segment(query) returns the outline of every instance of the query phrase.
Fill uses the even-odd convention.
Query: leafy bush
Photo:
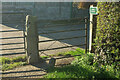
[[[85,65],[83,64],[92,65],[93,64],[94,54],[90,53],[86,53],[88,54],[81,54],[81,56],[79,56],[75,57],[75,61],[72,62],[72,64],[80,64]]]
[[[97,6],[98,8],[99,14],[97,18],[97,26],[96,35],[95,44],[96,48],[95,53],[96,53],[95,60],[93,60],[99,64],[99,66],[104,65],[115,65],[114,68],[119,68],[118,64],[120,64],[120,62],[118,62],[120,59],[119,55],[120,57],[120,8],[119,10],[120,6],[120,3],[118,2],[99,2]]]

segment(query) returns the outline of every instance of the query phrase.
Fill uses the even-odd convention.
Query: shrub
[[[95,52],[96,56],[95,58],[95,62],[97,62],[102,65],[108,64],[109,65],[115,64],[115,67],[119,67],[117,66],[118,64],[118,60],[120,60],[120,56],[119,58],[120,54],[120,8],[119,10],[120,6],[120,3],[118,2],[99,2],[97,6],[99,11],[99,14],[97,18],[97,28],[96,32],[95,47],[96,48]]]
[[[75,57],[75,61],[72,62],[72,64],[80,64],[85,65],[83,64],[92,65],[93,63],[94,55],[95,54],[91,53],[84,54],[86,53],[82,54],[80,55],[82,56],[79,56]]]

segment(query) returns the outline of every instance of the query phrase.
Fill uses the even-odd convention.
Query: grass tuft
[[[19,56],[14,58],[0,57],[0,63],[2,64],[1,69],[2,67],[2,71],[3,71],[7,70],[12,69],[18,66],[22,66],[27,64],[26,61],[26,56]]]
[[[16,62],[12,64],[3,64],[2,67],[2,71],[3,71],[7,70],[12,69],[19,66],[23,66],[27,64],[26,62]]]

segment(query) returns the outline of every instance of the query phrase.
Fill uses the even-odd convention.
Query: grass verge
[[[78,56],[74,58],[76,59],[71,63],[71,65],[60,67],[49,68],[47,71],[48,71],[48,74],[45,76],[43,77],[48,78],[84,78],[93,79],[108,78],[110,79],[111,78],[119,79],[120,77],[120,71],[116,69],[114,69],[114,65],[101,65],[94,63],[93,64],[94,54],[90,53],[85,54],[84,51],[85,50],[77,49],[76,51],[72,51],[64,53],[62,54],[68,54],[68,53],[72,55],[78,55],[78,54],[82,56]]]
[[[80,48],[77,48],[77,49],[73,51],[61,52],[57,54],[53,54],[48,56],[39,56],[43,59],[45,59],[50,57],[51,55],[51,57],[60,56],[73,56],[80,55],[85,52],[85,50]]]
[[[19,66],[23,66],[27,64],[26,61],[26,56],[19,56],[14,58],[0,57],[0,62],[2,65],[0,67],[2,70],[3,71],[7,70],[12,69]],[[60,53],[48,56],[39,56],[43,59],[45,59],[50,57],[51,56],[51,57],[58,56],[64,56],[71,55],[69,56],[74,55],[79,55],[80,53],[84,53],[84,50],[78,49],[76,49],[76,51],[62,52]]]
[[[2,71],[4,71],[12,69],[19,66],[23,66],[27,64],[26,62],[14,62],[16,63],[8,64],[3,64],[2,67]]]
[[[0,58],[0,62],[2,65],[0,67],[2,70],[3,71],[7,70],[12,69],[19,66],[23,66],[27,64],[26,61],[26,57],[24,55],[23,57],[21,56],[13,58],[1,57]]]
[[[57,56],[64,56],[71,55],[69,56],[81,55],[83,53],[85,53],[85,50],[80,48],[77,48],[77,49],[73,51],[61,52],[56,55]]]

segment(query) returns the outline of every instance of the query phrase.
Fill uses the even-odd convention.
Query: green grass
[[[19,57],[12,58],[4,57],[0,57],[0,63],[4,64],[8,64],[16,62],[21,62],[19,61],[24,62],[26,61],[26,56],[17,56]]]
[[[39,56],[43,59],[49,58],[49,56]]]
[[[2,67],[2,71],[3,71],[7,70],[12,69],[19,66],[23,66],[27,64],[26,62],[14,62],[16,63],[8,64],[3,64]]]
[[[88,79],[97,78],[95,79],[104,78],[119,78],[117,77],[119,74],[117,75],[116,77],[112,71],[100,70],[98,72],[96,68],[95,70],[95,67],[87,65],[68,65],[70,66],[65,66],[61,68],[57,68],[49,69],[48,72],[47,76],[44,77],[47,78],[90,78]]]
[[[84,53],[86,51],[83,49],[78,48],[74,51],[62,52],[57,54],[58,57],[60,55],[64,56],[71,55],[71,56],[80,55]]]
[[[26,57],[24,55],[23,57],[21,56],[13,58],[1,57],[0,58],[0,63],[3,65],[1,67],[2,71],[3,71],[15,68],[15,67],[22,66],[27,64],[26,61]]]
[[[120,78],[120,71],[119,71],[116,69],[114,69],[114,65],[108,66],[110,65],[101,65],[101,67],[99,67],[99,64],[93,63],[94,54],[92,53],[88,53],[86,54],[84,53],[85,51],[81,49],[77,49],[76,51],[72,51],[63,53],[65,56],[65,54],[78,55],[78,54],[82,56],[78,56],[74,58],[76,59],[71,63],[71,65],[60,67],[49,68],[47,71],[48,71],[48,74],[45,76],[43,77],[48,78],[86,78],[90,79],[95,78],[95,79],[104,78]]]
[[[6,70],[12,69],[19,66],[25,66],[23,65],[27,64],[26,61],[26,56],[17,56],[19,57],[12,58],[4,57],[0,57],[0,62],[2,65],[2,67],[1,67],[3,71]],[[50,57],[51,56],[51,57],[56,56],[64,55],[62,56],[70,55],[79,55],[79,54],[84,52],[84,50],[80,49],[78,49],[75,51],[64,52],[57,54],[55,54],[48,56],[39,56],[43,59],[45,59]]]
[[[60,56],[71,56],[80,55],[84,53],[86,51],[84,49],[78,48],[76,50],[72,51],[62,52],[55,54],[54,54],[47,56],[39,56],[43,59],[50,58],[51,55],[51,57]]]

